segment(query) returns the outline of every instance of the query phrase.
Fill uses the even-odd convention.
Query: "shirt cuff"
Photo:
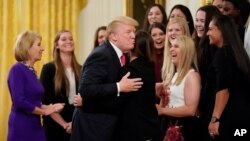
[[[117,97],[121,96],[120,95],[120,87],[119,83],[115,83],[117,84],[117,88],[118,92],[117,93]]]

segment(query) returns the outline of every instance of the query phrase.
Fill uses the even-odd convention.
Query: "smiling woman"
[[[125,15],[128,16],[132,17],[138,21],[139,23],[139,28],[141,28],[143,26],[144,18],[146,12],[149,7],[154,4],[158,4],[163,6],[163,8],[165,4],[165,0],[126,0],[125,5]]]
[[[0,47],[1,45],[0,54],[0,114],[0,140],[6,140],[7,132],[8,115],[9,115],[11,105],[11,101],[8,90],[7,83],[7,78],[10,68],[15,62],[13,55],[13,43],[17,34],[26,29],[31,29],[39,32],[43,37],[43,46],[46,47],[41,61],[37,62],[34,67],[39,75],[42,66],[45,62],[50,61],[52,57],[51,53],[53,49],[51,43],[52,36],[59,30],[65,28],[70,29],[75,37],[76,35],[78,15],[80,11],[86,4],[88,0],[76,0],[72,1],[64,0],[57,1],[45,0],[24,0],[26,1],[18,0],[0,0],[0,22],[1,20],[0,29]],[[52,19],[54,20],[47,20]]]
[[[37,61],[41,60],[41,55],[44,50],[41,44],[41,36],[35,32],[31,31],[25,31],[18,36],[14,45],[14,49],[15,59],[18,61],[11,68],[9,72],[8,79],[8,86],[11,97],[12,103],[11,111],[9,116],[8,127],[8,133],[7,140],[10,141],[23,140],[30,141],[34,140],[41,141],[45,141],[45,133],[40,120],[40,115],[49,115],[63,108],[63,104],[54,104],[42,105],[41,102],[44,92],[43,86],[38,80],[32,69],[31,69]]]
[[[175,125],[181,127],[181,130],[184,137],[185,141],[191,141],[198,140],[196,135],[195,126],[195,115],[199,100],[200,94],[200,77],[198,71],[196,52],[195,48],[194,43],[191,37],[183,35],[179,35],[172,42],[170,48],[166,48],[164,61],[169,60],[166,64],[166,66],[163,71],[163,85],[164,83],[163,89],[169,89],[168,91],[169,103],[165,106],[162,105],[162,102],[157,106],[158,114],[167,116],[167,121],[166,125],[171,125],[171,123],[178,123]],[[168,128],[170,129],[173,127],[169,126]]]
[[[54,44],[53,61],[48,63],[43,66],[40,78],[45,90],[45,94],[42,101],[45,104],[60,102],[65,103],[65,108],[59,113],[55,113],[48,116],[43,116],[44,125],[45,127],[46,137],[47,141],[53,141],[57,140],[64,141],[68,141],[70,136],[71,130],[71,122],[74,109],[73,102],[73,98],[75,94],[76,96],[77,91],[80,72],[81,67],[77,61],[74,52],[74,42],[73,37],[71,32],[67,30],[60,30],[56,35],[54,40]]]

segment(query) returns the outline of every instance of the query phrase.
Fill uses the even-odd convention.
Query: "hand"
[[[55,103],[57,104],[43,105],[42,108],[43,112],[42,110],[43,113],[42,114],[47,116],[48,115],[53,114],[51,113],[59,112],[63,109],[65,104],[63,103]]]
[[[163,82],[157,82],[155,85],[156,96],[160,98],[161,93],[163,88]]]
[[[159,115],[163,115],[164,111],[164,108],[167,108],[162,106],[162,102],[159,103],[161,104],[155,104],[158,114]]]
[[[209,133],[212,138],[215,138],[213,137],[219,135],[219,126],[220,122],[210,122],[208,128]]]
[[[66,132],[67,133],[71,134],[72,128],[72,122],[69,122],[65,124],[64,127],[64,128]]]
[[[55,110],[52,104],[44,106],[43,107],[43,115],[45,115],[46,116],[51,114],[54,113]]]
[[[74,95],[74,101],[73,99],[74,106],[78,107],[81,106],[82,106],[82,98],[79,92],[77,95]]]
[[[164,107],[166,107],[168,105],[169,101],[169,97],[170,89],[168,88],[164,89],[166,88],[163,88],[160,95],[161,99],[161,104],[162,102],[161,106]]]
[[[51,103],[50,105],[44,106],[43,109],[44,113],[42,114],[46,115],[46,116],[51,114],[55,112],[55,108]]]
[[[129,79],[128,77],[130,76],[130,72],[129,72],[124,76],[123,76],[119,83],[120,87],[120,92],[127,92],[138,91],[140,87],[141,88],[143,84],[143,82],[141,80],[141,78],[133,78]]]
[[[55,103],[57,104],[53,104],[54,109],[55,111],[53,112],[61,112],[61,111],[64,107],[65,104],[63,103]]]

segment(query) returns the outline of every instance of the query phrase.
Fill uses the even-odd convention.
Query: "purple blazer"
[[[38,79],[37,80],[36,74],[25,65],[19,62],[15,63],[10,70],[8,78],[8,85],[12,101],[12,105],[9,117],[8,128],[8,135],[7,140],[10,141],[45,141],[45,132],[41,124],[40,115],[31,114],[35,107],[40,107],[42,98],[44,93],[44,89],[42,85]]]

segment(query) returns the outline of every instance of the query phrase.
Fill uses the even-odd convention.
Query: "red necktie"
[[[122,54],[121,58],[120,56],[121,62],[121,66],[124,66],[126,63],[126,58],[125,54]]]

